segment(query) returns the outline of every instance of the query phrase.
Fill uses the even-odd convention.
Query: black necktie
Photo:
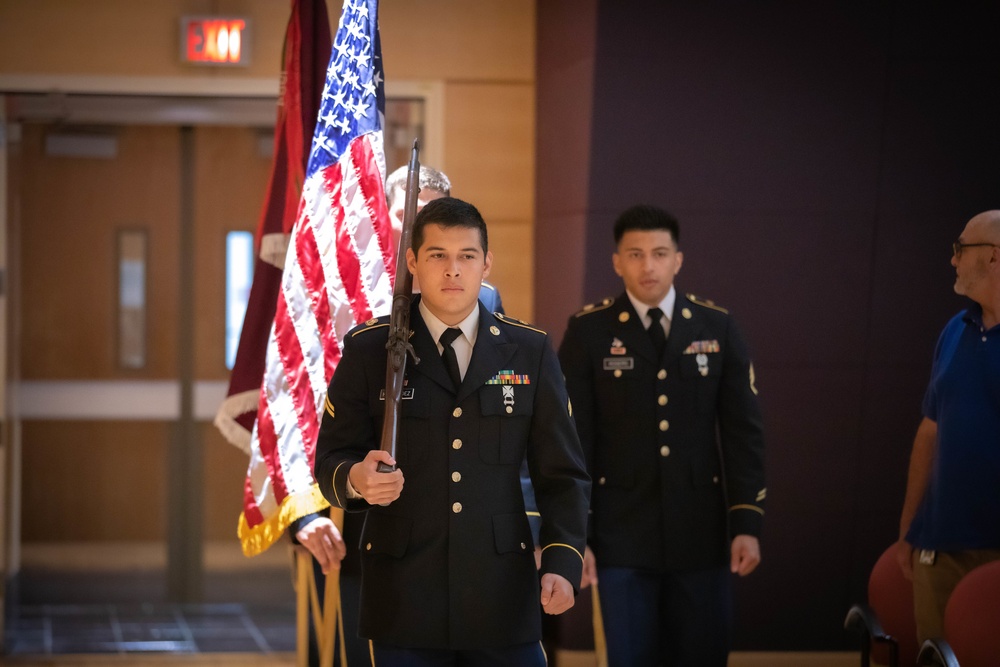
[[[661,321],[664,312],[659,308],[650,308],[647,313],[652,320],[651,325],[647,330],[658,356],[662,356],[662,354],[666,340],[665,333]]]
[[[443,348],[442,353],[442,358],[449,375],[453,381],[456,391],[461,384],[462,379],[456,353],[451,343],[463,332],[458,328],[448,328],[440,336],[439,341]]]

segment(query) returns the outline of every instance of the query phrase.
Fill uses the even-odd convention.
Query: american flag
[[[327,507],[312,474],[317,436],[328,385],[341,355],[341,341],[350,327],[390,310],[395,257],[384,191],[385,161],[382,140],[384,85],[377,20],[377,0],[345,1],[334,42],[296,220],[288,248],[274,322],[269,335],[257,417],[251,436],[251,453],[238,532],[245,555],[259,554],[279,538],[292,520]]]

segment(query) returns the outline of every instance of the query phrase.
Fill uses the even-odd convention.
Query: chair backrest
[[[906,579],[896,559],[897,546],[893,543],[880,557],[873,568],[869,578],[868,589],[869,606],[875,611],[885,633],[895,638],[898,643],[899,665],[915,665],[919,648],[916,635],[912,582]],[[880,664],[889,664],[888,651],[886,645],[876,644],[873,648],[872,656]]]
[[[994,667],[1000,663],[1000,561],[995,561],[975,569],[964,577],[955,588],[946,606],[944,622],[945,637],[953,650],[962,667]]]

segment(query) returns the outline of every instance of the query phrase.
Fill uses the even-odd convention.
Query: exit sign
[[[196,16],[183,16],[181,20],[181,57],[184,62],[199,64],[230,66],[245,66],[249,64],[250,20],[243,17]]]

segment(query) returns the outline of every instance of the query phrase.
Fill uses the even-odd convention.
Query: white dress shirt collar
[[[650,320],[647,314],[651,307],[638,300],[626,289],[626,294],[643,324],[644,329],[649,327]],[[676,288],[672,285],[668,293],[658,305],[663,312],[668,321],[672,320],[672,316],[676,300]]]
[[[479,306],[478,301],[470,314],[458,324],[457,328],[461,329],[462,335],[457,337],[451,345],[455,351],[462,377],[464,377],[471,361],[472,352],[478,335],[479,313]],[[430,335],[435,342],[439,353],[443,352],[443,347],[439,341],[441,334],[449,327],[431,312],[421,299],[418,308]]]

